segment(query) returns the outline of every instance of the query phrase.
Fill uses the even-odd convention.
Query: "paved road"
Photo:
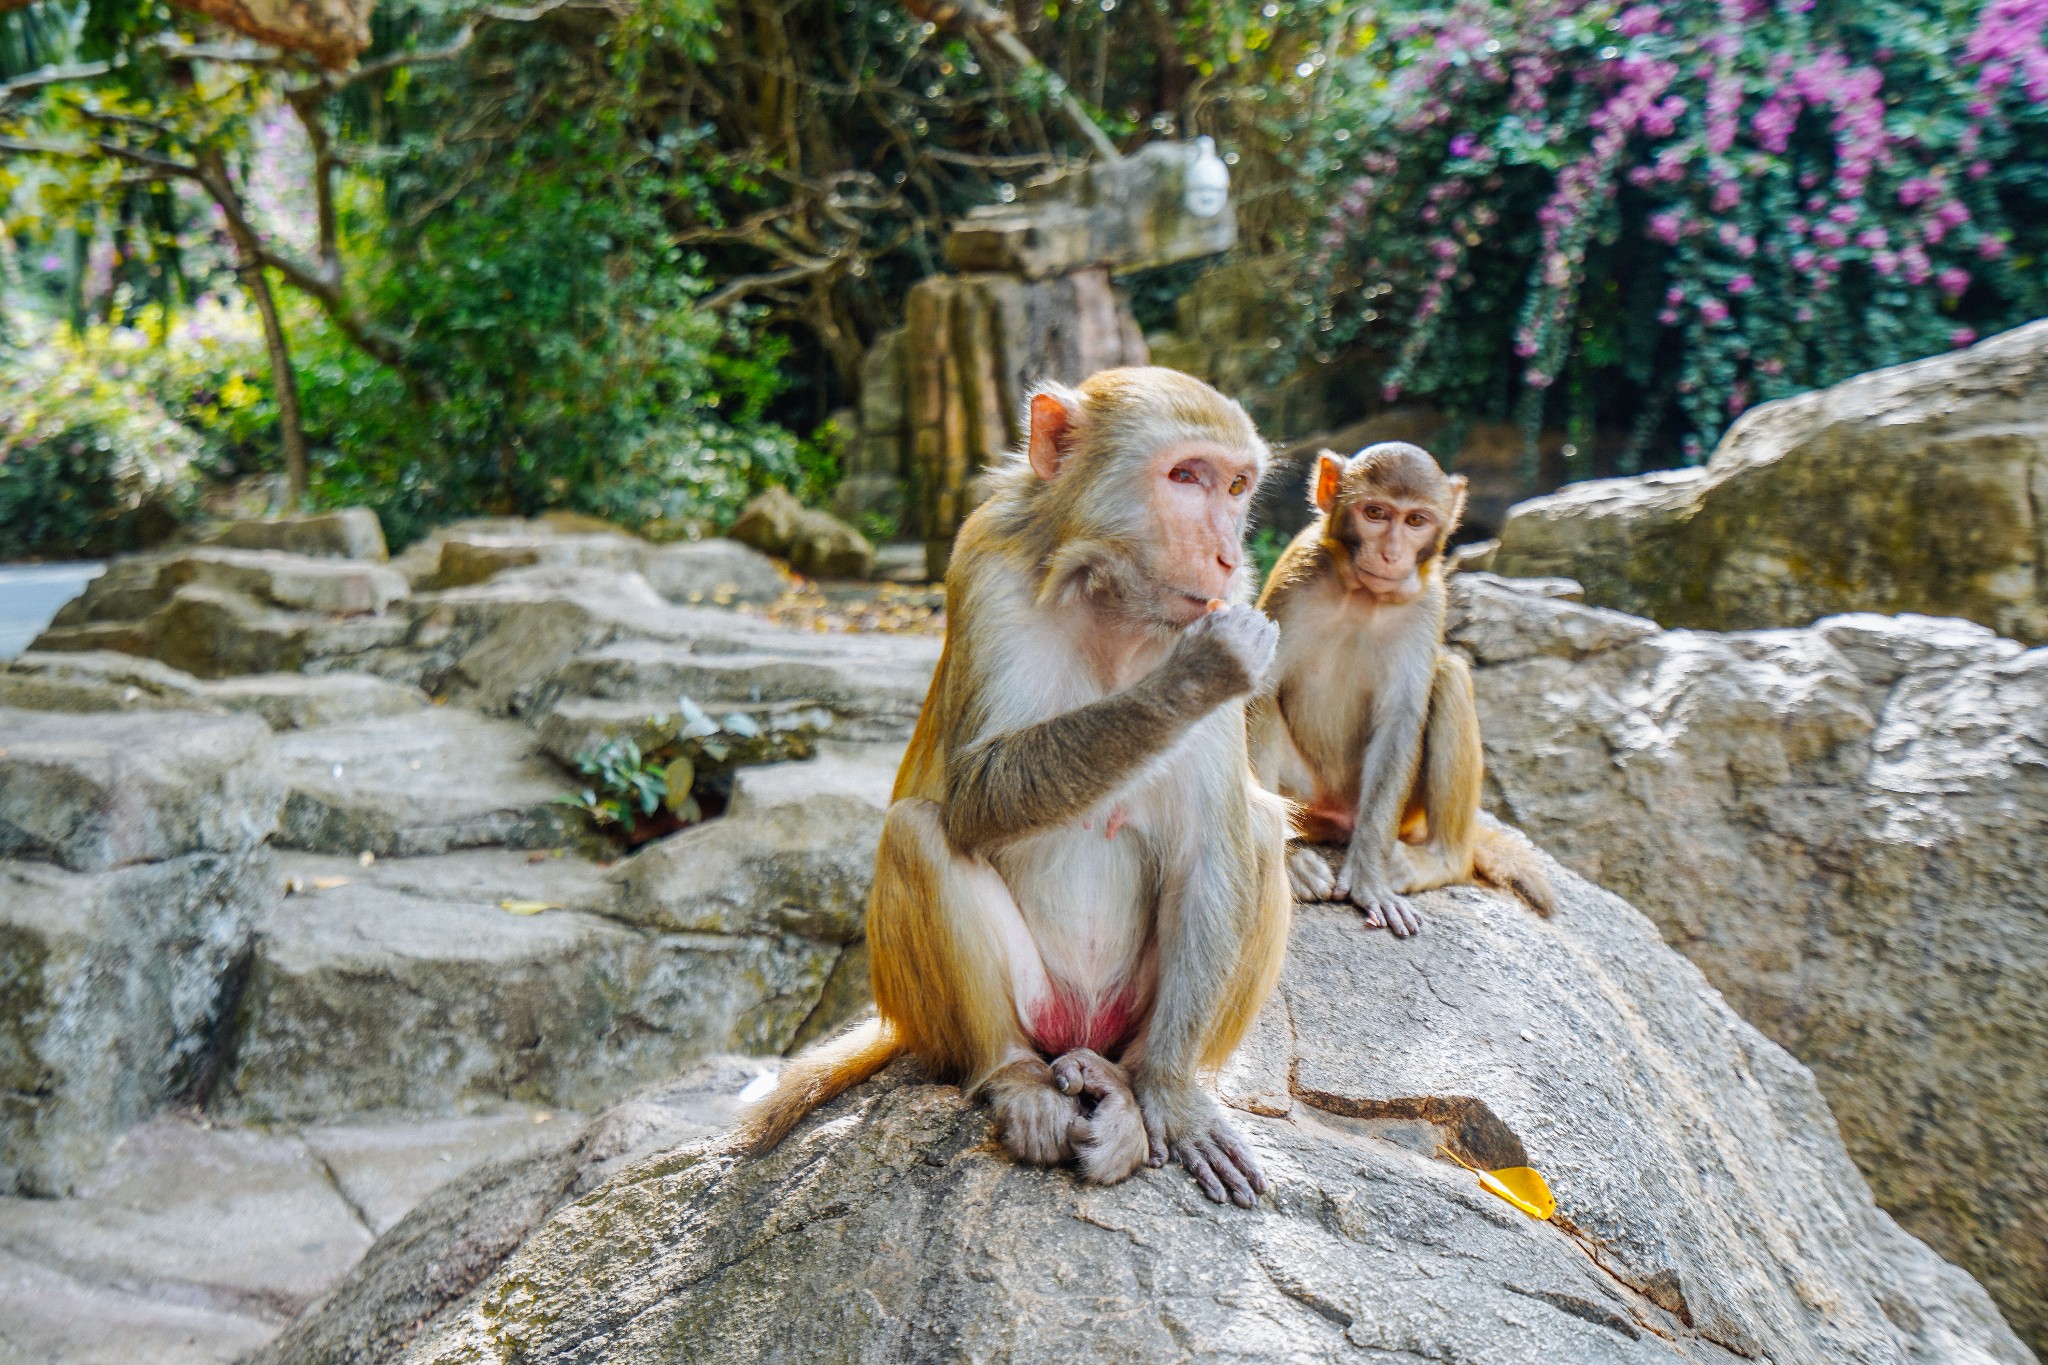
[[[103,571],[104,565],[95,561],[25,565],[0,565],[0,660],[10,659],[23,651],[34,637],[41,632],[59,608],[83,591],[86,583]]]

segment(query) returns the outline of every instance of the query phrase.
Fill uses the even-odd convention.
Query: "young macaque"
[[[1046,1166],[1076,1158],[1086,1178],[1107,1184],[1175,1157],[1209,1198],[1249,1206],[1268,1185],[1244,1140],[1197,1081],[1233,1050],[1279,973],[1292,901],[1286,874],[1287,804],[1254,783],[1246,749],[1245,703],[1272,667],[1277,631],[1246,599],[1242,529],[1269,454],[1242,408],[1199,381],[1163,368],[1101,371],[1076,389],[1047,384],[1031,397],[1026,446],[994,475],[994,493],[962,526],[947,583],[947,644],[898,778],[879,849],[866,926],[879,1019],[790,1062],[774,1091],[743,1121],[757,1150],[774,1144],[810,1110],[904,1053],[992,1105],[999,1138],[1019,1160]]]
[[[1273,694],[1253,704],[1251,743],[1255,766],[1266,786],[1298,803],[1297,830],[1311,843],[1343,843],[1346,852],[1336,872],[1314,847],[1297,846],[1288,859],[1295,895],[1304,900],[1347,900],[1399,938],[1414,934],[1421,921],[1405,894],[1480,878],[1513,890],[1543,915],[1552,912],[1554,895],[1533,848],[1517,834],[1481,815],[1482,751],[1472,684],[1463,659],[1443,647],[1446,605],[1443,551],[1465,508],[1466,479],[1445,475],[1427,452],[1405,442],[1369,445],[1348,459],[1323,451],[1312,476],[1310,496],[1320,515],[1285,549],[1258,603],[1279,625],[1281,638]]]

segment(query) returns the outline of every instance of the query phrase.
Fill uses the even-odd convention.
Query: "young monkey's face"
[[[1152,549],[1151,578],[1162,594],[1161,613],[1176,624],[1187,625],[1203,615],[1211,599],[1231,600],[1244,562],[1243,533],[1259,471],[1258,457],[1211,441],[1189,441],[1170,444],[1153,455],[1146,480],[1146,498],[1159,532]]]
[[[1339,496],[1343,461],[1326,455],[1317,484],[1316,500],[1329,517],[1328,536],[1343,551],[1343,567],[1351,588],[1385,604],[1398,605],[1416,600],[1422,592],[1420,568],[1437,551],[1445,532],[1445,512],[1438,499],[1415,499],[1369,485],[1349,497]]]

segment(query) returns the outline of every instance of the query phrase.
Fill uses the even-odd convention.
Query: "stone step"
[[[584,1108],[717,1051],[780,1052],[813,1014],[842,947],[793,932],[654,932],[607,917],[617,890],[599,868],[579,860],[493,850],[431,858],[358,860],[289,855],[281,860],[286,879],[302,888],[261,916],[231,1063],[216,1096],[215,1106],[236,1117],[275,1123],[384,1108],[433,1113],[504,1100]],[[524,915],[501,908],[505,900],[563,907]]]
[[[646,753],[676,738],[681,721],[676,698],[618,700],[575,697],[559,700],[541,717],[536,728],[542,749],[565,766],[574,768],[581,756],[617,739],[630,739]],[[711,738],[728,752],[728,763],[757,764],[812,757],[819,736],[838,734],[840,724],[831,710],[799,701],[756,704],[716,703],[703,704],[709,720],[722,723],[734,710],[744,713],[760,730],[754,734],[722,733]]]
[[[277,748],[288,791],[277,839],[279,847],[326,853],[413,857],[484,845],[545,849],[572,843],[583,834],[582,816],[555,800],[570,791],[573,779],[542,755],[533,731],[517,723],[486,718],[456,707],[431,707],[410,713],[286,733],[278,737]]]
[[[206,681],[156,660],[108,651],[88,651],[78,653],[28,652],[0,671],[0,704],[28,709],[83,712],[168,709],[254,713],[278,730],[348,722],[424,708],[430,700],[417,688],[363,673],[275,673]]]
[[[672,709],[684,694],[710,710],[762,703],[792,703],[825,707],[835,715],[834,737],[856,740],[906,738],[914,726],[938,656],[936,642],[910,637],[844,635],[815,638],[788,631],[789,639],[753,640],[730,652],[707,650],[699,644],[627,639],[574,657],[558,670],[538,698],[543,708],[569,696],[642,701],[658,710]],[[829,640],[831,648],[817,649],[820,639]]]
[[[269,851],[256,847],[232,853],[208,852],[94,872],[70,872],[46,863],[0,860],[0,1174],[0,1193],[60,1194],[96,1166],[121,1132],[180,1095],[203,1089],[218,1063],[238,967],[243,965],[256,917],[278,892]]]
[[[73,870],[90,871],[203,850],[240,850],[262,842],[276,826],[283,792],[268,728],[253,717],[161,710],[119,714],[34,711],[0,707],[0,856],[51,860]]]

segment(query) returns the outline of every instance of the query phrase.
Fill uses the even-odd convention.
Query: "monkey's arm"
[[[1236,650],[1215,630],[1197,630],[1183,637],[1157,669],[1121,692],[1035,724],[984,739],[957,752],[948,764],[944,820],[948,841],[961,851],[972,852],[1075,818],[1109,796],[1151,758],[1165,750],[1193,724],[1223,702],[1251,691],[1257,679]]]

